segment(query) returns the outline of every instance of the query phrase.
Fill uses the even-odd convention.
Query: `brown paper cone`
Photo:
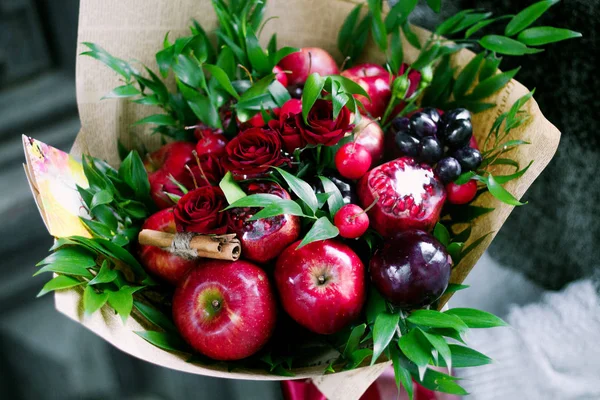
[[[196,18],[209,32],[217,23],[209,0],[175,0],[171,1],[147,0],[82,0],[80,7],[79,33],[78,42],[95,42],[119,57],[138,60],[156,70],[154,55],[161,46],[165,33],[169,30],[171,39],[186,33],[191,19]],[[149,149],[158,148],[160,137],[150,136],[144,127],[130,125],[136,120],[157,111],[122,100],[100,100],[102,96],[121,84],[113,72],[97,61],[87,57],[78,57],[77,62],[77,97],[82,126],[71,152],[75,154],[87,153],[106,160],[113,165],[118,163],[117,138],[127,146],[143,142]],[[56,292],[56,308],[125,352],[141,359],[169,368],[197,374],[240,379],[263,380],[288,379],[266,374],[262,371],[242,371],[230,372],[218,367],[186,363],[184,357],[156,348],[132,332],[144,329],[140,318],[130,318],[125,326],[118,316],[106,309],[84,320],[81,305],[81,294],[75,290]],[[262,36],[263,40],[276,31],[280,45],[323,47],[342,61],[336,46],[337,34],[341,25],[356,2],[345,0],[269,0],[267,16],[280,16],[268,22]],[[531,142],[531,145],[518,147],[511,155],[522,165],[527,165],[530,160],[536,160],[524,176],[507,184],[506,188],[519,199],[549,162],[557,149],[560,133],[541,113],[533,99],[525,105],[532,118],[528,124],[514,131],[511,136]],[[357,399],[382,370],[382,364],[350,372],[321,377],[325,364],[319,366],[294,370],[297,378],[315,377],[315,382],[330,399]],[[496,207],[495,211],[478,219],[473,228],[472,239],[493,231],[478,248],[469,254],[453,272],[451,282],[462,282],[503,224],[513,207],[499,202],[488,194],[478,199],[478,205]],[[481,141],[498,115],[506,111],[514,101],[528,92],[524,86],[513,80],[492,99],[498,107],[473,116],[476,137]],[[473,53],[463,49],[454,59],[455,64],[464,65],[473,57]],[[364,59],[383,62],[383,55],[372,45]],[[409,63],[415,59],[417,52],[404,41],[405,59]],[[416,28],[422,40],[429,32]],[[80,52],[86,49],[80,44]],[[500,169],[495,174],[506,172]]]

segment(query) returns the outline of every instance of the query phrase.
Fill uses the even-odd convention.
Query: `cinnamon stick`
[[[192,237],[189,247],[197,252],[198,257],[235,261],[240,258],[241,250],[240,244],[235,234],[215,235],[203,235],[199,234]],[[143,229],[138,236],[138,240],[141,245],[146,245],[159,247],[168,250],[172,245],[175,235],[170,233],[155,230]]]

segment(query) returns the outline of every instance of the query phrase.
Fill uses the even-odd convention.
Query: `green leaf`
[[[468,328],[466,324],[459,318],[433,310],[416,310],[409,315],[407,319],[410,322],[414,324],[426,327],[441,328],[450,328],[455,329],[460,332],[466,331]]]
[[[481,216],[494,211],[494,208],[490,208],[470,205],[464,205],[452,209],[452,222],[454,223],[469,222]]]
[[[279,81],[275,80],[269,86],[269,92],[272,97],[277,105],[277,106],[282,107],[285,103],[291,99],[291,97],[288,91]]]
[[[452,242],[454,243],[450,243],[446,249],[448,253],[451,257],[454,264],[454,266],[458,264],[461,258],[461,252],[464,245],[464,243],[462,242]],[[448,292],[448,289],[445,291]]]
[[[111,238],[115,233],[107,226],[103,223],[83,218],[80,217],[80,221],[84,224],[91,234],[92,233],[95,237],[102,238]]]
[[[470,287],[469,285],[465,285],[459,284],[450,283],[446,289],[444,293],[445,294],[452,293],[469,288]]]
[[[331,194],[327,200],[327,202],[331,217],[333,218],[340,208],[344,206],[344,202],[343,197],[338,187],[327,177],[323,176],[319,176],[325,192]]]
[[[419,71],[428,66],[436,59],[440,50],[440,45],[436,42],[430,47],[426,50],[421,52],[419,56],[415,62],[410,66],[414,69]]]
[[[252,28],[248,28],[246,32],[246,48],[249,60],[253,68],[261,75],[267,74],[271,72],[272,66],[267,56],[264,51],[260,45],[256,36]]]
[[[483,81],[491,77],[495,74],[498,69],[499,65],[503,58],[497,58],[494,53],[490,53],[486,58],[483,65],[480,70],[479,75],[479,82]]]
[[[100,245],[106,255],[112,258],[120,261],[128,265],[130,269],[134,272],[136,276],[143,279],[147,278],[147,274],[144,269],[139,262],[130,252],[123,248],[107,240],[101,239],[96,239],[95,242]]]
[[[153,124],[161,126],[176,126],[177,123],[174,118],[169,115],[163,114],[156,114],[141,119],[133,123],[132,125],[149,124]]]
[[[359,17],[362,6],[362,4],[359,4],[353,8],[353,9],[348,15],[345,20],[338,34],[338,38],[337,45],[339,50],[342,54],[346,54],[348,48],[356,25]]]
[[[471,86],[475,80],[481,66],[485,53],[479,53],[465,66],[457,78],[453,89],[454,97],[459,98],[463,96]]]
[[[449,346],[452,356],[452,367],[457,368],[475,367],[480,366],[491,364],[493,360],[487,356],[475,350],[468,347],[463,346],[454,344],[450,344]],[[439,366],[446,367],[446,363],[442,360],[440,360]]]
[[[50,264],[58,264],[56,263],[76,265],[86,268],[90,268],[96,265],[95,258],[93,254],[79,247],[69,247],[58,249],[56,245],[50,250],[55,250],[54,252],[35,265],[40,266]],[[68,242],[64,244],[72,244]]]
[[[528,166],[515,173],[508,175],[503,175],[493,177],[498,184],[503,184],[520,177],[528,170],[531,165],[532,165],[533,161],[531,161],[528,165]],[[518,163],[517,166],[518,168]]]
[[[316,212],[318,205],[318,201],[314,192],[310,185],[304,181],[298,178],[293,175],[282,169],[277,167],[272,167],[277,170],[286,182],[291,190],[314,212]]]
[[[483,242],[484,239],[492,233],[493,232],[488,232],[488,233],[482,236],[474,241],[461,252],[460,259],[462,259],[468,254],[472,251]]]
[[[451,351],[445,339],[440,335],[431,334],[419,329],[420,333],[424,336],[443,359],[450,370],[452,369],[452,363],[453,365]],[[438,359],[436,356],[436,360]]]
[[[184,352],[190,352],[189,346],[176,334],[172,333],[152,331],[135,331],[136,334],[155,346],[167,351]]]
[[[219,186],[222,190],[229,204],[233,204],[237,201],[247,196],[246,194],[239,185],[234,179],[232,174],[229,170],[219,183]]]
[[[432,10],[437,13],[439,13],[441,9],[441,4],[442,0],[427,0],[427,3]]]
[[[374,286],[370,285],[366,308],[366,316],[368,324],[372,325],[375,321],[378,315],[387,311],[386,302],[381,295]]]
[[[452,394],[461,395],[468,395],[467,391],[455,382],[458,378],[442,373],[432,369],[428,369],[422,379],[415,374],[413,376],[417,382],[426,388],[435,391]]]
[[[107,302],[108,298],[108,293],[105,292],[97,293],[92,286],[87,286],[84,291],[83,299],[83,303],[85,315],[90,315],[98,310]]]
[[[451,338],[462,343],[466,343],[465,342],[460,333],[457,331],[453,329],[447,328],[436,328],[432,329],[429,329],[428,332],[433,334],[437,334],[443,336]]]
[[[48,282],[43,286],[42,290],[38,293],[37,297],[40,297],[52,291],[58,290],[65,289],[81,285],[85,283],[69,276],[59,275]]]
[[[90,209],[93,209],[98,206],[101,205],[107,204],[113,201],[113,197],[112,193],[106,190],[102,190],[97,192],[93,195],[93,196],[90,207]]]
[[[480,30],[497,21],[512,17],[512,15],[504,15],[506,16],[501,16],[496,18],[484,20],[477,23],[468,29],[465,34],[465,38],[468,38]]]
[[[526,204],[519,201],[509,192],[500,185],[495,179],[492,174],[489,174],[487,181],[487,186],[489,191],[494,197],[503,202],[510,205],[516,206],[520,206]]]
[[[513,36],[529,26],[534,22],[552,6],[560,0],[546,0],[544,1],[540,1],[526,8],[513,17],[507,25],[505,29],[505,36]]]
[[[325,84],[326,79],[322,77],[317,73],[312,73],[306,80],[303,92],[302,99],[302,112],[303,118],[305,123],[307,123],[307,117],[311,109],[316,101],[320,96],[322,91]]]
[[[84,52],[80,54],[92,57],[100,61],[119,74],[124,77],[128,82],[131,77],[132,71],[131,66],[126,62],[109,54],[108,52],[99,46],[93,43],[87,42],[83,42],[82,44],[88,47],[91,50]]]
[[[387,34],[386,27],[383,20],[382,15],[381,4],[381,0],[368,0],[370,10],[372,14],[371,23],[371,30],[374,41],[384,53],[387,49]]]
[[[353,369],[357,367],[362,364],[365,359],[373,354],[373,350],[365,348],[366,349],[359,349],[353,352],[350,357],[350,361],[349,363],[344,369],[348,370]]]
[[[296,249],[299,249],[304,246],[312,242],[334,238],[334,237],[338,236],[339,232],[338,228],[333,225],[330,220],[326,217],[321,217],[312,226]]]
[[[423,367],[429,364],[431,357],[431,347],[426,338],[422,335],[420,330],[416,329],[411,329],[408,333],[403,335],[398,342],[400,349],[409,360],[413,362],[419,367]]]
[[[261,210],[248,219],[248,221],[253,221],[265,218],[268,218],[284,214],[304,217],[305,216],[299,204],[292,200],[286,199],[280,199],[280,200],[269,205],[265,207]]]
[[[233,208],[246,207],[265,207],[278,202],[281,198],[277,196],[272,194],[262,193],[253,194],[243,197],[229,205],[225,210]]]
[[[573,38],[577,38],[582,36],[581,33],[574,31],[546,26],[536,27],[527,29],[518,34],[517,40],[528,46],[538,46],[561,41]]]
[[[478,100],[486,98],[490,96],[496,92],[501,89],[513,78],[520,69],[519,67],[512,70],[502,73],[494,75],[478,83],[478,84],[469,95],[466,96],[467,99],[474,100]]]
[[[141,302],[134,300],[134,305],[137,310],[149,321],[158,327],[168,332],[176,333],[178,332],[172,321],[168,316],[156,309],[156,308]]]
[[[162,50],[157,53],[155,57],[157,65],[158,65],[160,74],[165,78],[168,76],[168,73],[174,62],[175,52],[175,46],[168,46]]]
[[[396,72],[400,70],[403,60],[403,56],[404,56],[403,52],[402,41],[400,35],[400,33],[397,29],[391,32],[391,42],[390,53],[388,57],[388,62],[392,71]]]
[[[373,329],[373,355],[371,361],[371,365],[374,365],[377,360],[390,343],[397,329],[400,317],[399,314],[392,314],[384,312],[377,315]]]
[[[446,247],[447,247],[450,242],[450,234],[447,228],[442,224],[438,222],[435,226],[433,234],[436,239]]]
[[[352,353],[357,349],[361,339],[365,332],[366,328],[366,324],[362,324],[353,328],[353,329],[348,339],[345,347],[343,352],[343,356],[345,359],[349,359]]]
[[[132,84],[128,84],[126,85],[120,86],[116,88],[112,91],[106,95],[102,97],[102,99],[121,98],[133,97],[140,94],[140,91]]]
[[[117,291],[107,291],[108,295],[108,302],[111,307],[121,316],[123,323],[125,323],[131,312],[133,305],[133,294],[142,287],[132,287],[127,285],[122,287]]]
[[[410,372],[405,368],[401,364],[400,355],[400,351],[398,347],[394,346],[390,346],[391,357],[393,362],[393,366],[396,384],[397,388],[399,389],[401,384],[404,388],[408,395],[410,400],[412,400],[414,395],[413,391],[414,391],[413,383]]]
[[[539,53],[543,49],[537,49],[529,48],[522,43],[513,39],[504,36],[494,35],[486,35],[479,40],[479,44],[486,49],[500,54],[513,55],[519,56],[519,55]]]
[[[488,12],[489,13],[470,13],[464,16],[452,29],[449,33],[449,35],[452,35],[462,31],[483,20],[487,18],[493,14]]]
[[[204,64],[203,67],[205,69],[210,73],[212,77],[216,79],[220,86],[228,93],[233,97],[239,101],[240,96],[233,87],[229,78],[227,74],[223,69],[216,65],[208,64]]]
[[[468,308],[451,308],[444,313],[453,315],[459,318],[470,328],[488,328],[504,326],[508,326],[508,324],[500,318],[490,313],[480,310]]]
[[[370,99],[370,96],[363,87],[358,84],[350,79],[340,75],[333,75],[325,78],[338,83],[343,91],[348,94],[358,94]]]
[[[46,265],[37,271],[33,276],[46,272],[50,272],[73,276],[81,276],[90,279],[93,277],[85,265],[81,265],[76,263],[66,262],[61,262],[60,261]]]
[[[200,88],[207,90],[205,78],[203,71],[199,62],[194,58],[184,54],[177,55],[177,63],[172,66],[173,71],[178,79],[182,82],[194,88]]]
[[[144,201],[150,204],[150,186],[146,170],[138,152],[136,151],[131,151],[127,157],[123,161],[119,169],[118,174],[121,179],[134,191],[136,198],[141,201]]]
[[[88,282],[88,285],[94,285],[104,283],[109,283],[114,281],[117,277],[117,272],[109,267],[108,261],[104,260],[98,273],[92,280]]]
[[[459,22],[463,19],[465,15],[472,11],[471,9],[466,9],[468,10],[463,10],[458,12],[444,21],[437,27],[435,32],[439,35],[448,35]]]

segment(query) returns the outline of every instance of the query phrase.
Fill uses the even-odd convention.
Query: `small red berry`
[[[471,136],[471,138],[469,142],[469,147],[470,147],[474,149],[479,150],[479,147],[476,139],[475,136]]]
[[[334,224],[339,230],[340,236],[350,239],[354,239],[363,235],[369,227],[369,219],[367,214],[360,206],[353,204],[347,204],[341,207],[334,217]]]
[[[447,199],[451,204],[455,204],[460,205],[468,203],[474,199],[477,193],[477,183],[473,180],[469,180],[466,184],[458,185],[452,182],[446,185]]]
[[[196,147],[196,151],[199,156],[210,154],[217,156],[223,155],[226,145],[227,145],[227,141],[224,135],[220,133],[215,133],[207,129],[197,143]]]
[[[365,147],[355,142],[348,143],[340,147],[335,156],[335,164],[338,171],[343,177],[350,179],[359,179],[368,171],[371,165],[372,159],[371,155]]]
[[[277,75],[276,76],[276,80],[280,82],[284,87],[288,87],[288,79],[287,75],[282,68],[276,65],[273,69],[272,72]]]

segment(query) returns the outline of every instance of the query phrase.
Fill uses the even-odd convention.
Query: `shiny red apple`
[[[341,75],[352,80],[361,86],[369,95],[370,99],[360,95],[355,95],[356,98],[362,102],[366,110],[372,117],[377,118],[382,117],[390,100],[391,94],[391,79],[393,79],[388,71],[380,65],[367,63],[358,65],[343,71]]]
[[[371,156],[373,165],[377,165],[379,161],[383,158],[384,152],[384,133],[378,122],[366,116],[362,116],[360,122],[355,127],[353,131],[355,142],[364,146]]]
[[[189,172],[185,166],[195,163],[193,152],[196,146],[192,143],[186,142],[173,142],[163,146],[158,150],[148,155],[144,163],[145,168],[147,172],[151,190],[151,195],[156,205],[161,209],[173,206],[174,204],[165,192],[180,196],[183,194],[176,184],[172,182],[171,176],[179,182],[186,181],[189,177]]]
[[[211,260],[205,262],[201,268],[193,269],[178,286],[173,297],[173,316],[175,324],[183,338],[197,351],[215,360],[236,360],[245,358],[255,353],[265,345],[271,336],[275,327],[277,310],[275,298],[266,274],[260,267],[245,261],[232,261]]]
[[[190,270],[198,265],[198,261],[186,259],[175,255],[158,247],[152,246],[140,245],[138,254],[141,262],[147,272],[175,286],[185,275]],[[144,223],[141,229],[148,229],[175,234],[176,230],[173,212],[173,208],[168,208],[151,215]]]
[[[275,75],[275,79],[285,87],[289,86],[288,85],[288,79],[287,75],[284,70],[280,67],[276,65],[273,69],[272,71]]]
[[[332,334],[339,331],[358,317],[365,301],[365,273],[364,266],[357,254],[348,246],[335,240],[316,241],[297,249],[300,241],[291,245],[277,258],[274,275],[283,308],[296,322],[314,332],[321,334]]]
[[[282,59],[277,65],[284,71],[290,71],[287,75],[289,85],[303,84],[311,73],[318,73],[322,76],[335,75],[339,74],[338,66],[332,56],[326,51],[320,48],[312,47],[303,48],[298,52],[290,54]]]
[[[263,264],[275,258],[291,243],[297,240],[300,234],[301,225],[299,217],[287,214],[250,221],[249,219],[260,210],[258,208],[245,207],[231,209],[228,214],[229,218],[229,229],[236,234],[241,243],[243,257],[248,260]],[[271,182],[252,182],[244,186],[246,194],[268,193],[287,200],[291,199],[289,193],[278,184]]]

